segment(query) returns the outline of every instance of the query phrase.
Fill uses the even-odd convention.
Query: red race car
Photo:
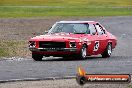
[[[117,45],[117,41],[116,37],[107,31],[99,22],[91,21],[59,21],[61,22],[56,22],[46,34],[34,37],[29,40],[29,49],[32,53],[32,58],[36,61],[41,61],[44,55],[45,56],[51,56],[67,57],[73,57],[77,58],[84,59],[87,57],[85,56],[96,55],[101,54],[103,58],[106,58],[111,56],[112,51],[115,47]]]

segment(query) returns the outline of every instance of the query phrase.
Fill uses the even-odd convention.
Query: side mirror
[[[45,31],[44,34],[47,34],[48,32],[49,31]]]
[[[96,34],[96,30],[91,30],[90,33],[91,35],[95,35]]]
[[[36,36],[38,35],[41,35],[41,33],[35,32],[36,33],[31,33]]]
[[[92,35],[95,35],[96,34],[96,30],[95,32],[92,32]]]
[[[96,31],[93,31],[89,34],[94,35],[96,34]]]

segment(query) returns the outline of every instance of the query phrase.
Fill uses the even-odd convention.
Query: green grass
[[[10,40],[1,40],[0,43],[0,57],[8,57],[19,56],[23,56],[21,57],[26,56],[30,55],[29,54],[28,45],[27,47],[27,42],[26,41],[22,41]]]
[[[132,15],[132,8],[118,8],[104,7],[94,8],[96,7],[91,8],[93,7],[84,8],[86,7],[75,7],[59,8],[45,8],[37,7],[39,8],[21,7],[0,7],[0,16],[1,18],[12,17],[36,17],[51,16],[113,16],[122,15],[120,16],[128,15]]]
[[[121,16],[128,15],[132,15],[132,0],[1,0],[0,3],[0,18],[13,17],[13,18],[18,17],[35,17],[52,16],[115,16],[119,15]],[[20,6],[26,6],[24,7],[18,7]],[[37,7],[31,7],[33,6],[39,6]],[[39,7],[41,6],[47,6],[45,7]],[[30,7],[25,7],[27,6],[32,6]],[[17,7],[12,7],[15,6]]]
[[[132,6],[132,0],[1,0],[0,3],[0,5],[7,5],[5,6],[10,5],[18,5],[16,6],[21,5],[25,5],[30,6],[28,5],[33,6],[31,5],[37,6],[35,5],[40,6],[40,5],[43,6],[43,5],[50,6]]]
[[[129,85],[128,88],[132,88],[132,85]]]

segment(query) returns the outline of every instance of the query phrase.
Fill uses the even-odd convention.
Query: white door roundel
[[[99,48],[99,41],[95,41],[94,50],[92,51],[97,51]]]

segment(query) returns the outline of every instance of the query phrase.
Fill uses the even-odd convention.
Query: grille
[[[40,41],[39,43],[39,47],[42,48],[66,48],[66,43],[64,42],[54,42],[44,41]]]

